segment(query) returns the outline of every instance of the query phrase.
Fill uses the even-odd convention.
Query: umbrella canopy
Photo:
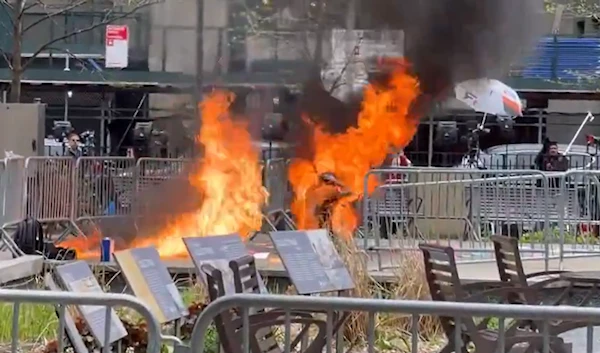
[[[465,81],[460,83],[455,86],[455,92],[456,98],[466,104],[477,112],[500,116],[522,116],[522,102],[515,90],[500,81],[491,79],[478,79]]]

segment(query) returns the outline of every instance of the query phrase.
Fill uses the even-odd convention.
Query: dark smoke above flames
[[[484,77],[502,79],[507,75],[511,63],[515,63],[532,52],[537,39],[551,28],[541,27],[548,15],[543,13],[543,1],[538,0],[363,0],[359,13],[370,23],[375,23],[382,29],[387,28],[402,29],[405,33],[405,54],[412,66],[412,71],[419,79],[423,95],[415,107],[418,112],[429,109],[431,101],[443,99],[454,84],[465,80]],[[333,132],[341,132],[355,123],[361,97],[357,96],[348,103],[343,103],[334,98],[323,88],[318,77],[310,77],[294,115],[304,112]],[[297,142],[300,134],[296,132],[293,140]]]

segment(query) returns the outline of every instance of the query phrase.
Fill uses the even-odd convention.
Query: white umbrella
[[[491,79],[478,79],[461,82],[455,86],[455,92],[456,98],[466,104],[477,112],[499,116],[522,116],[522,102],[515,90],[500,81]]]

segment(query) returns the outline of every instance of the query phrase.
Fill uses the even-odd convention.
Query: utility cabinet
[[[4,158],[4,151],[11,151],[16,154],[24,157],[39,156],[44,156],[44,143],[45,123],[46,105],[41,103],[21,104],[0,104],[0,159]]]

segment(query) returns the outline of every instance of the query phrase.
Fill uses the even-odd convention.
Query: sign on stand
[[[128,66],[129,31],[127,25],[106,25],[105,42],[106,51],[105,56],[105,68],[124,68]]]
[[[56,271],[59,277],[68,291],[79,293],[104,293],[87,263],[83,261],[77,261],[56,267]],[[104,347],[105,337],[106,307],[102,306],[95,306],[86,305],[82,306],[77,306],[88,327],[100,346]],[[127,336],[127,332],[123,324],[111,307],[110,334],[108,340],[109,344],[115,342]]]
[[[326,230],[296,231],[287,231],[271,232],[270,236],[277,251],[299,295],[313,294],[327,292],[348,290],[354,288],[354,284],[349,272],[345,266]]]
[[[125,276],[127,281],[135,295],[149,305],[154,315],[158,318],[161,323],[171,322],[189,314],[183,302],[182,298],[165,265],[161,260],[158,251],[152,247],[146,247],[119,251],[114,253],[114,257]]]

